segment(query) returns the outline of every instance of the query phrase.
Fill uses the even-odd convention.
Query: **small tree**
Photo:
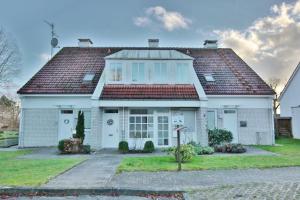
[[[78,114],[78,118],[76,128],[76,138],[80,138],[81,139],[81,143],[83,143],[85,137],[84,130],[85,129],[84,124],[84,113],[81,111],[79,111]]]

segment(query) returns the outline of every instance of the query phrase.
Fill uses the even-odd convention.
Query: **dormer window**
[[[85,74],[85,75],[83,79],[83,82],[90,82],[94,79],[95,75],[94,73],[89,73]]]
[[[215,80],[212,74],[204,74],[205,80],[208,82],[214,82]]]

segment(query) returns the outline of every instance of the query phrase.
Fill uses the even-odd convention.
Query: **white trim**
[[[72,96],[77,97],[88,97],[93,95],[91,94],[20,94],[18,95],[20,98],[25,97],[74,97]]]
[[[240,98],[259,98],[257,97],[266,98],[272,98],[273,100],[274,96],[275,95],[207,95],[208,99],[209,97],[224,98],[230,98],[234,97],[237,98],[235,97]]]
[[[293,80],[295,76],[299,70],[300,66],[300,63],[299,63],[293,72],[289,79],[284,88],[280,94],[280,95],[278,99],[279,99],[280,102],[281,100],[284,95],[290,84]]]

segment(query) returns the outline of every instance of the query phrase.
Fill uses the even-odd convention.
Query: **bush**
[[[151,141],[146,141],[146,143],[144,145],[143,151],[146,153],[150,153],[154,152],[155,148],[153,142]]]
[[[231,132],[223,129],[212,129],[214,130],[209,130],[208,134],[209,146],[215,147],[213,146],[219,145],[225,143],[230,143],[232,141],[233,137]]]
[[[119,143],[119,147],[118,148],[119,152],[124,153],[128,153],[129,152],[129,148],[128,143],[127,141],[122,141],[120,142]]]
[[[214,152],[214,148],[208,146],[204,147],[203,147],[199,145],[195,147],[195,153],[198,155],[213,154]]]
[[[90,154],[91,153],[91,149],[90,145],[83,145],[82,148],[82,153],[86,154]]]
[[[185,145],[181,145],[180,149],[181,159],[182,162],[186,162],[192,159],[195,155],[195,150],[193,145],[189,144],[183,144]],[[171,147],[167,149],[168,153],[174,156],[177,162],[178,162],[178,151],[177,147]]]
[[[246,148],[241,144],[230,143],[226,144],[220,145],[215,146],[215,150],[216,152],[229,153],[242,153],[246,152]]]
[[[64,148],[65,140],[60,140],[58,145],[58,149],[60,152],[64,152]]]

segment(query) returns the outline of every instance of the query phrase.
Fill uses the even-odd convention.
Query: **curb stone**
[[[144,190],[128,189],[108,188],[86,189],[58,189],[38,188],[16,187],[15,188],[9,187],[5,188],[0,188],[0,197],[1,195],[12,196],[33,196],[31,195],[38,196],[67,196],[90,195],[94,195],[117,196],[138,196],[154,194],[154,195],[158,195],[179,194],[177,193],[183,194],[183,199],[186,200],[185,193],[182,191],[177,191],[155,190]]]

